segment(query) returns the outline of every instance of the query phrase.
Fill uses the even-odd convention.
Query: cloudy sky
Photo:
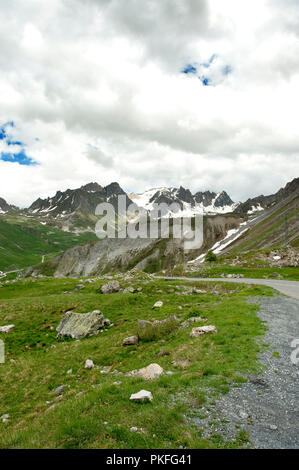
[[[103,185],[117,180],[126,191],[141,192],[151,187],[184,185],[192,190],[226,190],[234,200],[242,200],[254,195],[272,193],[299,174],[299,0],[53,0],[46,2],[38,0],[0,0],[0,197],[24,207],[40,196],[51,196],[59,189],[75,188],[93,180]]]

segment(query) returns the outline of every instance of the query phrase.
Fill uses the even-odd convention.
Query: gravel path
[[[214,406],[206,405],[201,409],[197,410],[192,420],[203,432],[205,436],[216,433],[221,434],[226,441],[234,438],[240,429],[244,429],[250,434],[250,446],[254,448],[270,448],[274,449],[299,448],[299,364],[292,364],[290,356],[294,350],[291,346],[292,341],[299,336],[299,301],[281,296],[255,298],[254,302],[260,305],[259,317],[267,323],[268,329],[262,342],[270,345],[260,355],[260,361],[265,367],[264,373],[257,376],[251,376],[248,382],[230,390],[229,394],[221,396]],[[198,414],[207,416],[203,419],[199,418]]]

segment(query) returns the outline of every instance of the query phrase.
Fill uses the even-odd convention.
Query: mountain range
[[[58,190],[55,196],[44,199],[39,198],[31,204],[29,208],[19,209],[15,206],[8,203],[0,197],[0,214],[17,213],[30,217],[41,217],[53,224],[68,230],[94,228],[95,210],[99,203],[110,202],[117,211],[117,197],[124,194],[127,207],[133,202],[139,207],[149,211],[153,209],[154,204],[177,204],[180,209],[179,214],[188,217],[198,213],[213,214],[237,213],[243,216],[250,215],[272,206],[295,191],[299,190],[299,178],[296,178],[274,194],[266,196],[261,195],[243,202],[234,202],[226,192],[199,191],[193,194],[190,190],[180,186],[179,188],[167,187],[153,188],[138,194],[133,193],[127,194],[116,181],[106,186],[102,186],[95,182],[84,185],[76,189],[68,189],[63,192]],[[170,209],[167,215],[175,215]]]
[[[61,263],[62,270],[66,275],[76,269],[76,265],[89,272],[88,265],[93,270],[109,270],[111,266],[111,255],[115,252],[114,266],[124,269],[128,266],[152,269],[158,263],[176,263],[182,252],[181,247],[176,245],[171,241],[160,240],[139,242],[127,240],[99,241],[94,231],[98,219],[95,215],[95,208],[101,202],[111,202],[117,210],[117,195],[124,195],[127,206],[133,203],[148,211],[152,209],[154,203],[178,204],[180,216],[190,217],[199,212],[204,213],[204,246],[196,253],[190,253],[189,259],[194,259],[212,248],[218,253],[236,246],[243,250],[283,245],[290,242],[295,247],[298,243],[298,224],[299,178],[296,178],[275,194],[267,196],[262,195],[248,200],[243,203],[234,203],[225,191],[218,193],[208,191],[192,193],[189,189],[182,188],[154,188],[139,194],[127,194],[116,181],[107,186],[101,186],[97,183],[90,183],[79,188],[56,192],[55,196],[44,199],[38,198],[28,209],[19,209],[0,198],[0,269],[11,270],[42,262],[64,252]],[[166,216],[175,217],[175,212],[167,211]],[[97,264],[93,267],[94,260],[101,260],[101,268]],[[45,262],[44,270],[50,265]]]

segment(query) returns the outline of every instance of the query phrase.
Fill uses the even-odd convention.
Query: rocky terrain
[[[8,204],[4,199],[0,197],[0,215],[6,213],[10,211],[15,211],[19,209],[16,206]]]
[[[245,215],[249,212],[255,212],[264,209],[270,208],[275,205],[284,200],[295,193],[299,193],[299,178],[294,178],[291,182],[287,183],[285,187],[281,189],[274,194],[266,196],[262,195],[256,197],[248,200],[243,203],[241,203],[235,208],[235,212]]]

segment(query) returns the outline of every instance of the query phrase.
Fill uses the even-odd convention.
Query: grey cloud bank
[[[299,173],[299,105],[299,44],[298,31],[299,3],[294,1],[258,0],[244,3],[237,0],[219,0],[151,1],[91,0],[54,0],[42,4],[33,0],[0,3],[1,28],[0,35],[0,126],[9,121],[15,122],[14,137],[25,145],[26,154],[38,164],[31,167],[0,159],[0,196],[23,207],[38,197],[96,180],[102,185],[117,180],[124,189],[136,192],[155,186],[185,186],[194,191],[210,189],[216,191],[224,189],[236,200],[274,192]],[[198,64],[198,74],[205,73],[210,86],[205,86],[196,74],[180,73],[189,64]],[[8,151],[7,144],[0,139],[0,155]]]

